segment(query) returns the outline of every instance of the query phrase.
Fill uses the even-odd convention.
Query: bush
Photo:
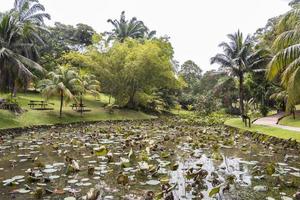
[[[195,106],[196,111],[201,115],[208,115],[217,110],[217,103],[214,97],[213,96],[208,94],[209,95],[203,96],[205,95],[200,95],[198,98],[197,102]]]
[[[264,105],[261,105],[259,109],[261,114],[262,114],[262,116],[266,117],[269,111],[269,110],[268,106]]]

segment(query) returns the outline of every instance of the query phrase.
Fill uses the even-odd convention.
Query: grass
[[[281,120],[280,120],[279,124],[282,125],[296,127],[300,127],[300,115],[299,113],[297,114],[295,119],[294,120],[292,115],[290,115],[286,117]]]
[[[254,132],[256,132],[271,136],[284,139],[289,139],[291,138],[297,140],[299,143],[300,141],[300,134],[299,132],[291,131],[273,127],[267,126],[257,125],[253,125],[253,123],[251,128],[247,127],[245,127],[241,119],[239,118],[234,118],[227,120],[225,123],[225,125],[229,125],[227,126],[238,128],[242,130],[246,130]]]
[[[48,102],[54,103],[53,110],[51,111],[43,111],[31,110],[28,105],[30,100],[43,100],[40,94],[18,94],[17,101],[22,108],[28,110],[23,114],[18,116],[8,111],[0,110],[0,129],[12,128],[33,126],[34,125],[45,125],[60,124],[76,122],[87,121],[115,120],[126,120],[145,119],[149,119],[154,117],[141,112],[130,110],[117,110],[112,114],[108,113],[103,106],[108,103],[108,97],[105,95],[101,95],[100,101],[96,101],[94,97],[90,96],[86,96],[84,99],[84,103],[87,107],[87,109],[91,109],[93,111],[86,113],[85,112],[81,118],[80,114],[72,110],[70,106],[71,102],[63,107],[63,114],[62,118],[59,118],[59,109],[60,103],[59,98],[53,98]],[[0,94],[0,98],[5,98],[8,96],[5,94]]]

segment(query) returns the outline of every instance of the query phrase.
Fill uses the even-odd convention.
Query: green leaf
[[[209,193],[209,197],[213,197],[214,196],[220,192],[220,187],[222,186],[220,186],[213,188]]]
[[[107,150],[106,146],[101,146],[100,148],[96,149],[95,148],[95,152],[96,156],[106,156],[108,152],[108,148]]]
[[[271,175],[275,173],[275,164],[274,163],[270,163],[266,165],[265,170],[268,175]]]
[[[135,159],[136,158],[135,153],[134,153],[132,148],[131,147],[129,154],[128,155],[128,159],[131,161]]]

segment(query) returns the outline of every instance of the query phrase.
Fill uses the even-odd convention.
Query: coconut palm
[[[244,77],[245,73],[253,71],[254,69],[258,69],[266,60],[263,50],[257,51],[253,51],[250,37],[248,35],[245,39],[240,31],[239,31],[233,34],[229,34],[228,37],[230,41],[229,43],[224,42],[219,45],[219,47],[223,48],[223,53],[215,56],[211,58],[211,63],[213,64],[215,63],[220,64],[223,69],[231,76],[238,77],[239,85],[239,93],[240,111],[243,116],[244,112]]]
[[[284,15],[280,21],[277,27],[278,31],[282,32],[277,38],[274,42],[272,49],[277,53],[270,62],[268,67],[267,76],[269,80],[275,80],[280,77],[282,87],[286,90],[287,94],[287,109],[289,110],[295,105],[300,102],[300,9],[295,8]]]
[[[121,14],[120,20],[114,19],[116,20],[109,19],[108,22],[112,24],[115,28],[111,31],[113,32],[108,32],[109,36],[108,40],[117,40],[123,43],[126,38],[131,38],[135,39],[142,38],[150,39],[153,38],[156,33],[156,31],[151,31],[146,27],[142,21],[137,20],[137,18],[133,17],[130,21],[126,20],[125,14],[124,10]]]
[[[40,31],[46,31],[44,24],[44,17],[51,19],[49,15],[42,12],[46,9],[35,0],[16,0],[12,10],[0,16],[0,76],[1,80],[0,84],[2,88],[10,88],[15,96],[17,83],[21,83],[23,85],[27,85],[29,81],[33,78],[36,71],[43,71],[43,68],[34,61],[37,57],[38,53],[34,46],[37,42],[44,43],[39,36]]]
[[[10,85],[13,90],[14,86],[14,83],[17,77],[22,78],[31,78],[35,77],[32,71],[37,71],[42,72],[43,68],[38,64],[30,59],[22,55],[27,48],[33,45],[30,43],[21,42],[22,34],[18,26],[18,22],[16,18],[15,18],[10,14],[5,14],[0,20],[0,75],[2,84]]]
[[[10,16],[11,14],[17,21],[17,26],[19,31],[22,35],[21,42],[26,43],[37,44],[45,45],[43,40],[41,39],[40,34],[42,32],[49,32],[44,23],[44,19],[52,19],[48,13],[45,13],[45,7],[36,0],[15,0],[14,7],[10,12]],[[39,57],[39,53],[35,47],[35,45],[30,45],[23,53],[25,57],[36,59]]]
[[[67,67],[58,67],[55,71],[48,73],[48,78],[43,80],[39,82],[39,87],[42,93],[46,98],[47,99],[54,96],[59,96],[60,98],[60,117],[62,117],[62,113],[63,103],[75,99],[74,94],[77,92],[81,85],[81,82],[78,73],[72,69],[70,69]]]
[[[44,20],[45,18],[49,19],[51,18],[49,14],[47,13],[45,13],[45,7],[36,0],[15,0],[14,5],[14,7],[11,12],[13,12],[16,16],[17,17],[19,22],[22,23],[27,23],[39,25],[44,25]]]

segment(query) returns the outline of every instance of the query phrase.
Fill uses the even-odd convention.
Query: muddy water
[[[0,141],[0,199],[34,199],[38,198],[47,199],[89,199],[86,195],[92,188],[96,188],[100,199],[151,199],[152,191],[157,198],[194,199],[290,199],[299,190],[300,182],[300,164],[299,151],[294,149],[270,144],[260,144],[247,137],[228,130],[223,127],[208,127],[180,125],[173,121],[166,122],[157,120],[152,122],[129,122],[107,123],[61,128],[54,127],[44,130],[24,133],[17,137],[5,136]],[[212,190],[218,190],[214,195]]]

